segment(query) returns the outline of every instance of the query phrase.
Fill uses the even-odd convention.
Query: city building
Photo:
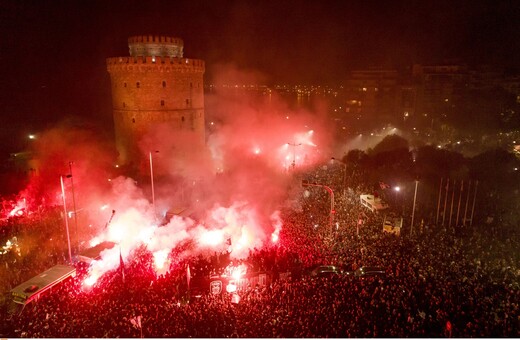
[[[415,111],[418,116],[415,120],[416,124],[429,126],[432,128],[459,114],[459,110],[455,103],[460,103],[465,94],[471,80],[471,75],[467,67],[468,66],[456,64],[424,65],[415,64],[412,68],[412,75],[416,90],[417,97]]]
[[[348,116],[359,121],[361,126],[368,128],[376,121],[385,121],[389,123],[394,122],[397,116],[399,74],[396,70],[378,69],[369,69],[367,70],[358,70],[352,71],[345,84],[345,92],[346,100],[345,111]]]

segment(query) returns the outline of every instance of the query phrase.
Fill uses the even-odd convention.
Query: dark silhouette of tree
[[[369,149],[366,153],[372,156],[379,153],[397,150],[402,149],[409,150],[409,142],[404,138],[398,135],[393,134],[387,136],[372,149]]]
[[[489,150],[474,157],[469,160],[470,173],[470,177],[485,182],[492,182],[495,188],[501,190],[518,188],[518,170],[513,170],[519,165],[519,161],[512,153],[498,147],[497,149]]]
[[[419,176],[425,179],[435,179],[440,177],[463,178],[467,172],[464,156],[460,153],[437,148],[433,146],[425,146],[417,149],[417,155],[415,161],[416,170]]]
[[[368,150],[369,160],[368,164],[370,169],[370,180],[378,183],[379,181],[394,182],[400,182],[409,180],[413,173],[412,169],[413,163],[412,153],[409,150],[409,144],[407,140],[397,135],[390,135],[386,137],[372,149]]]

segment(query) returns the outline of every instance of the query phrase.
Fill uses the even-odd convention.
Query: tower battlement
[[[142,35],[137,36],[133,36],[128,39],[128,43],[130,55],[135,57],[140,56],[165,56],[183,58],[183,40],[179,38],[164,36]]]
[[[138,43],[154,43],[158,44],[163,43],[175,44],[181,46],[183,46],[183,40],[179,38],[175,37],[165,36],[159,35],[161,36],[149,35],[136,35],[138,36],[133,36],[128,38],[128,42],[129,44]]]
[[[184,58],[166,57],[139,56],[137,57],[119,57],[107,58],[106,62],[108,71],[121,68],[122,69],[130,70],[129,66],[154,66],[159,68],[159,72],[161,67],[180,69],[193,72],[205,72],[205,64],[204,60]],[[136,72],[141,68],[135,68]]]

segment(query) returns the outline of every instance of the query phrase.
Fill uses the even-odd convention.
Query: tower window
[[[189,99],[186,99],[186,104],[188,107],[189,103]]]
[[[137,82],[136,85],[137,88],[140,88],[140,82]]]
[[[165,88],[166,86],[166,81],[162,81],[162,87]]]
[[[124,87],[126,88],[127,87],[127,83],[125,81],[124,83]]]
[[[183,122],[185,121],[185,117],[183,115],[181,118],[182,123]]]
[[[190,88],[193,88],[193,84],[194,83],[190,82]]]
[[[126,103],[124,101],[123,103],[123,107],[126,107]]]
[[[132,118],[132,123],[135,123],[135,118]]]
[[[164,100],[161,100],[161,106],[164,106],[165,104]]]

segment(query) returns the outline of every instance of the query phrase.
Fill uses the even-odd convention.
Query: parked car
[[[315,269],[310,272],[310,275],[314,277],[329,277],[336,276],[342,273],[339,267],[332,265],[322,265],[315,268]]]
[[[346,274],[350,276],[357,277],[362,277],[379,276],[383,277],[386,276],[386,272],[384,268],[380,267],[368,266],[363,266],[354,271],[347,272]]]

